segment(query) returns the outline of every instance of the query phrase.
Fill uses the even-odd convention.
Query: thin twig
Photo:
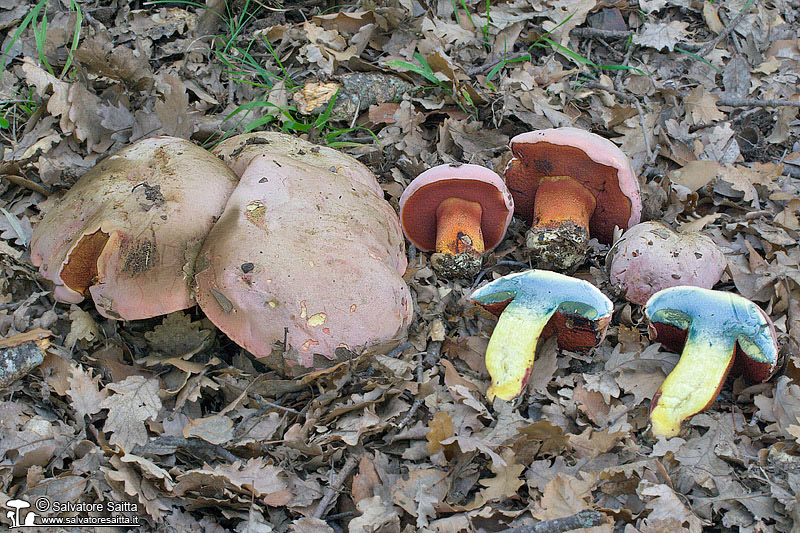
[[[615,95],[634,106],[637,111],[641,128],[642,128],[647,156],[647,160],[649,164],[652,164],[655,158],[653,154],[649,138],[647,132],[647,128],[645,122],[645,116],[640,103],[637,98],[633,97],[615,89],[607,87],[599,83],[590,82],[583,85],[585,87],[605,91]]]
[[[557,519],[542,521],[532,525],[503,530],[501,533],[560,533],[577,529],[593,527],[603,524],[605,520],[603,514],[597,511],[585,510],[571,516]]]
[[[607,30],[588,27],[586,28],[575,28],[569,32],[571,36],[579,37],[594,38],[617,39],[627,39],[636,33],[630,30]]]
[[[718,105],[722,105],[734,107],[781,107],[785,106],[800,107],[800,101],[783,99],[770,99],[768,100],[758,99],[727,97],[722,96],[717,102]]]
[[[424,401],[417,397],[412,403],[408,411],[398,423],[396,427],[399,430],[403,429],[412,419]],[[415,371],[417,383],[421,384],[423,380],[423,358],[421,354]],[[435,351],[438,359],[438,350],[440,350],[442,343],[439,341],[432,341],[428,346],[426,352],[426,357]]]
[[[359,460],[359,453],[353,453],[347,460],[342,469],[336,477],[325,490],[323,497],[317,506],[312,516],[319,519],[323,518],[327,510],[344,486],[345,482],[357,465]]]
[[[719,35],[705,44],[703,46],[697,53],[698,56],[702,57],[708,54],[722,40],[728,36],[746,13],[749,9],[742,9],[739,13]]]
[[[403,351],[412,346],[412,342],[405,342],[386,354],[386,357],[394,358],[400,355]]]

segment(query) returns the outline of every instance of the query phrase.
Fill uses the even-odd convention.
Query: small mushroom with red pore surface
[[[342,154],[309,144],[303,145],[280,133],[261,136],[271,142],[250,144],[241,152],[227,156],[232,167],[242,172],[240,183],[231,196],[225,210],[206,239],[196,265],[196,297],[200,306],[215,325],[241,346],[284,372],[294,374],[310,367],[325,366],[337,358],[337,348],[379,350],[403,338],[412,315],[412,299],[402,276],[406,267],[404,243],[397,214],[378,192],[377,182],[360,163]],[[247,165],[239,164],[236,157],[247,157]]]
[[[725,257],[710,237],[694,232],[679,234],[660,222],[649,221],[638,224],[629,229],[613,247],[607,259],[610,281],[623,289],[627,300],[643,306],[651,296],[660,290],[674,286],[694,286],[710,289],[719,281],[726,267]]]
[[[102,316],[128,320],[148,318],[190,307],[193,303],[188,282],[202,241],[223,209],[238,180],[235,174],[215,156],[186,140],[169,137],[157,137],[144,140],[123,149],[105,159],[84,175],[44,217],[35,229],[31,246],[31,259],[43,276],[55,284],[54,296],[60,301],[77,304],[90,295]]]
[[[575,128],[567,127],[523,133],[511,139],[510,146],[513,156],[505,171],[506,183],[514,198],[516,214],[532,225],[525,240],[532,257],[541,268],[566,271],[576,268],[585,260],[588,241],[591,235],[603,243],[611,244],[615,225],[624,230],[640,221],[642,207],[638,181],[625,154],[611,142],[601,136]]]
[[[499,317],[486,351],[486,366],[492,378],[492,383],[487,392],[487,397],[492,401],[495,396],[505,400],[510,400],[522,393],[531,374],[538,340],[556,334],[560,348],[575,351],[587,351],[598,345],[604,337],[613,309],[611,301],[589,282],[545,270],[531,270],[502,277],[474,291],[469,298]]]
[[[400,217],[404,233],[410,241],[422,251],[435,251],[432,260],[433,265],[444,277],[473,277],[480,271],[483,253],[496,247],[502,240],[512,217],[514,209],[513,200],[503,181],[496,173],[482,166],[469,164],[444,164],[432,168],[422,173],[410,183],[400,198]]]
[[[661,385],[652,401],[650,417],[653,434],[671,437],[679,433],[682,422],[707,408],[716,398],[730,370],[742,373],[750,382],[764,382],[772,376],[777,366],[777,340],[772,321],[756,304],[740,296],[730,293],[686,286],[665,289],[653,295],[646,304],[644,311],[650,323],[650,337],[673,351],[682,350],[679,362]]]

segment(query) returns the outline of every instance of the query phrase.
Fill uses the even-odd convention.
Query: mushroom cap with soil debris
[[[54,295],[59,302],[78,303],[90,295],[101,315],[109,318],[131,320],[153,317],[193,306],[189,283],[197,254],[204,239],[237,183],[237,176],[219,159],[203,149],[186,140],[163,136],[141,141],[119,151],[104,160],[84,175],[44,217],[35,230],[31,245],[31,260],[45,278],[55,283]]]

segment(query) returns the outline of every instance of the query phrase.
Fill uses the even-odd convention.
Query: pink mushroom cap
[[[437,228],[436,211],[440,203],[447,198],[458,198],[481,204],[482,209],[481,226],[486,251],[492,250],[502,241],[514,213],[514,201],[502,178],[490,169],[475,164],[443,164],[428,169],[415,178],[407,187],[400,198],[400,218],[404,233],[409,240],[422,251],[434,251]]]
[[[541,178],[547,176],[568,176],[578,181],[595,195],[597,206],[590,222],[591,233],[602,242],[611,243],[615,225],[625,229],[638,223],[641,217],[642,207],[638,180],[626,155],[612,142],[599,135],[573,127],[562,127],[522,133],[511,139],[510,146],[514,157],[509,163],[505,171],[506,183],[514,198],[516,214],[529,223],[533,222],[533,210],[535,194]]]
[[[652,295],[661,290],[676,286],[691,286],[710,289],[719,281],[726,267],[725,257],[710,237],[694,232],[679,234],[660,222],[649,221],[635,225],[623,234],[609,254],[608,264],[610,281],[626,290],[626,299],[639,305],[644,305]]]
[[[83,176],[44,217],[36,227],[31,244],[31,260],[44,277],[55,284],[54,295],[58,301],[77,304],[90,294],[100,314],[109,318],[132,320],[153,317],[189,307],[194,304],[188,282],[193,272],[194,262],[203,240],[225,205],[238,180],[231,170],[214,155],[186,140],[163,136],[140,141],[106,158]]]

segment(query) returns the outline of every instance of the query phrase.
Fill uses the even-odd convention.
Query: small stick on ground
[[[648,135],[643,112],[641,105],[637,98],[633,97],[615,89],[607,87],[599,83],[591,82],[584,84],[584,87],[605,91],[610,93],[633,105],[637,110],[639,120],[643,133],[648,164],[652,164],[655,160]]]
[[[567,517],[544,521],[539,522],[535,524],[501,531],[501,533],[560,533],[578,529],[598,526],[604,523],[604,517],[600,512],[585,510],[571,516]]]
[[[768,99],[768,100],[744,98],[726,97],[721,97],[716,104],[721,105],[735,107],[782,107],[787,106],[796,107],[800,107],[800,101],[781,99]]]
[[[705,44],[703,46],[697,53],[698,56],[703,57],[713,50],[718,43],[729,35],[749,9],[743,9],[729,24],[719,35]]]
[[[416,398],[405,415],[403,417],[396,426],[397,430],[401,430],[409,423],[423,403],[423,399]],[[428,346],[425,357],[426,358],[435,352],[435,357],[438,358],[439,353],[442,343],[439,341],[432,341]],[[423,380],[423,357],[420,357],[415,373],[417,382],[421,384]]]
[[[334,501],[344,486],[345,482],[357,465],[359,460],[360,453],[353,453],[347,460],[342,469],[336,477],[325,490],[323,497],[317,506],[313,514],[314,518],[322,519],[325,515],[328,508]]]

